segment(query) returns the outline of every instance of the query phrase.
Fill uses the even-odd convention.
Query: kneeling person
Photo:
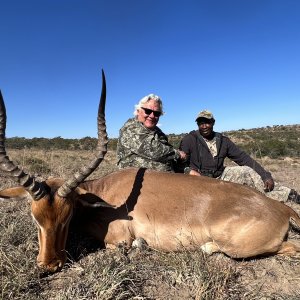
[[[243,151],[227,137],[213,130],[215,122],[214,116],[210,111],[204,110],[199,113],[196,119],[198,130],[192,131],[182,139],[180,146],[180,150],[184,151],[188,157],[187,163],[184,172],[187,174],[199,176],[203,175],[223,180],[247,185],[255,188],[269,197],[281,201],[293,201],[300,204],[300,195],[293,189],[275,183],[270,172],[266,171],[262,166]],[[238,164],[238,166],[228,167],[224,167],[224,161],[226,157]]]

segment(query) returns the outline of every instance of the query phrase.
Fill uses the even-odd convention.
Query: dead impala
[[[105,78],[102,71],[102,90],[98,114],[98,136],[97,155],[88,166],[84,167],[71,178],[65,181],[59,178],[39,182],[32,176],[23,171],[6,156],[5,143],[6,112],[3,99],[0,92],[0,169],[17,180],[19,186],[2,190],[0,194],[1,199],[30,199],[32,216],[38,226],[39,252],[37,260],[39,266],[51,272],[61,269],[66,259],[65,247],[69,224],[76,203],[92,203],[97,207],[87,225],[88,232],[108,245],[115,245],[125,242],[129,247],[136,238],[143,238],[150,247],[166,251],[174,251],[182,249],[194,249],[198,247],[209,253],[222,252],[233,258],[245,258],[260,255],[276,254],[293,255],[300,251],[300,247],[294,242],[286,240],[290,224],[295,223],[296,227],[300,227],[300,219],[294,210],[284,204],[266,197],[260,193],[248,187],[205,177],[190,176],[181,174],[157,172],[143,169],[126,169],[112,173],[102,178],[84,181],[101,163],[107,150],[107,138],[104,112],[105,108],[106,90]]]

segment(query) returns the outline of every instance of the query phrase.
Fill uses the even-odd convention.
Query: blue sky
[[[0,87],[7,107],[7,137],[48,137],[81,138],[87,136],[96,137],[96,116],[101,87],[101,67],[105,70],[107,82],[107,124],[109,137],[117,137],[119,129],[128,118],[133,116],[134,105],[146,94],[155,93],[162,98],[166,114],[160,118],[161,129],[166,133],[184,133],[195,129],[195,117],[200,110],[209,109],[214,113],[216,120],[215,130],[221,131],[300,123],[300,1],[296,0],[194,0],[80,0],[0,0]]]

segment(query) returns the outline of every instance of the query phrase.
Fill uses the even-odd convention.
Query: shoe
[[[290,201],[294,202],[298,204],[300,204],[300,195],[298,194],[296,190],[292,189],[291,190],[288,196],[288,201]]]

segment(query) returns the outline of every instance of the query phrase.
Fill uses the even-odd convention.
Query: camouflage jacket
[[[135,118],[130,118],[120,130],[117,148],[118,164],[118,168],[135,167],[141,168],[139,167],[154,169],[160,171],[174,171],[173,165],[180,156],[178,150],[175,150],[171,144],[169,144],[166,135],[157,127],[153,130],[148,129],[140,122]]]

